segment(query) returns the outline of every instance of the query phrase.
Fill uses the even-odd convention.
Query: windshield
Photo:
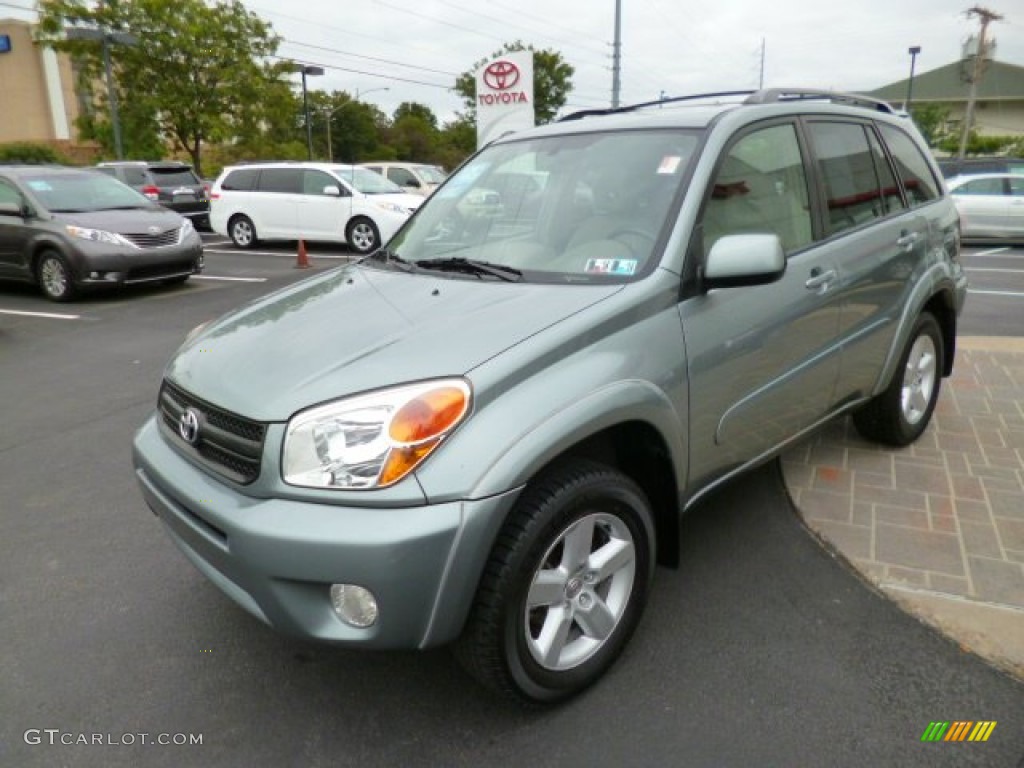
[[[443,170],[435,166],[427,165],[420,165],[415,167],[420,176],[428,183],[438,185],[444,181],[447,175]]]
[[[24,184],[45,208],[52,212],[85,212],[124,208],[148,208],[154,206],[147,198],[119,181],[97,172],[67,172],[23,176]]]
[[[525,281],[571,280],[575,282],[631,278],[652,261],[655,246],[699,140],[697,133],[678,130],[650,130],[553,136],[489,146],[461,167],[389,244],[389,253],[413,265],[439,259],[466,259],[520,270]]]
[[[347,182],[361,193],[370,195],[379,194],[406,194],[405,190],[376,172],[365,168],[349,166],[336,166],[331,169],[335,174]]]

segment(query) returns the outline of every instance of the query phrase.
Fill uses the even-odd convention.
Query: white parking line
[[[293,259],[297,258],[297,254],[290,254],[285,252],[251,251],[250,250],[242,251],[232,248],[223,249],[211,248],[205,248],[204,253],[216,253],[238,255],[273,256]],[[342,254],[307,253],[309,260],[321,259],[332,260],[350,260],[356,258],[354,256]]]
[[[37,312],[10,310],[0,309],[0,314],[16,315],[20,316],[39,317],[53,319],[71,320],[80,319],[80,315],[63,314],[53,313]]]
[[[1012,249],[1008,247],[1003,247],[985,251],[973,252],[965,255],[972,257],[976,257],[989,256],[1004,253]]]
[[[1024,292],[993,291],[987,290],[981,290],[969,289],[967,293],[975,294],[999,296],[1016,297],[1024,297]]]
[[[200,275],[193,275],[191,279],[196,280],[226,281],[249,282],[266,282],[268,278],[254,278],[236,277],[222,276]]]

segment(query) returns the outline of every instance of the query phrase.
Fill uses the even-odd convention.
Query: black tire
[[[486,687],[525,705],[549,704],[570,697],[594,683],[615,661],[639,622],[653,577],[655,542],[653,518],[645,493],[629,478],[610,467],[576,459],[546,472],[525,489],[500,533],[483,574],[464,632],[454,645],[455,654],[465,669]],[[592,569],[611,554],[604,573]]]
[[[241,249],[252,249],[259,243],[257,232],[253,223],[247,216],[239,214],[233,217],[230,221],[228,227],[228,232],[231,239],[235,246]]]
[[[76,290],[72,273],[65,258],[58,252],[54,250],[47,250],[40,257],[37,263],[36,270],[37,282],[42,293],[50,300],[56,302],[67,302],[75,296]]]
[[[944,365],[944,349],[942,333],[937,321],[932,314],[925,312],[916,321],[892,380],[886,389],[853,414],[853,422],[859,433],[867,439],[894,446],[905,446],[915,441],[927,428],[937,402]]]
[[[370,253],[380,247],[381,240],[378,228],[370,219],[363,217],[356,217],[349,222],[346,228],[346,242],[351,249],[358,254],[363,255]]]

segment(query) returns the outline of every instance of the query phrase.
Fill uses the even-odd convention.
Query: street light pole
[[[100,28],[71,27],[64,30],[68,40],[97,40],[101,42],[106,87],[110,109],[116,159],[121,161],[124,156],[117,93],[113,81],[112,65],[109,46],[113,43],[131,46],[138,44],[138,38],[128,33],[114,32]]]
[[[389,87],[378,87],[365,90],[366,91],[361,91],[357,88],[355,91],[355,100],[356,102],[360,101],[360,96],[373,92],[378,91],[389,91]]]
[[[324,75],[325,71],[323,67],[297,64],[294,68],[301,73],[303,101],[303,111],[307,137],[307,143],[308,159],[311,161],[313,157],[312,144],[312,133],[308,105],[307,76],[317,76]]]
[[[914,74],[916,57],[921,51],[921,46],[913,46],[908,49],[908,51],[911,57],[910,75],[908,81],[907,95],[904,106],[904,111],[909,113],[911,105]]]

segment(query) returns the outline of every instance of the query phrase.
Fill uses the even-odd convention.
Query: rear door
[[[298,207],[302,199],[303,179],[303,168],[270,167],[261,169],[255,192],[248,196],[247,214],[252,219],[259,237],[274,239],[298,239],[307,237],[300,229],[298,223]]]

